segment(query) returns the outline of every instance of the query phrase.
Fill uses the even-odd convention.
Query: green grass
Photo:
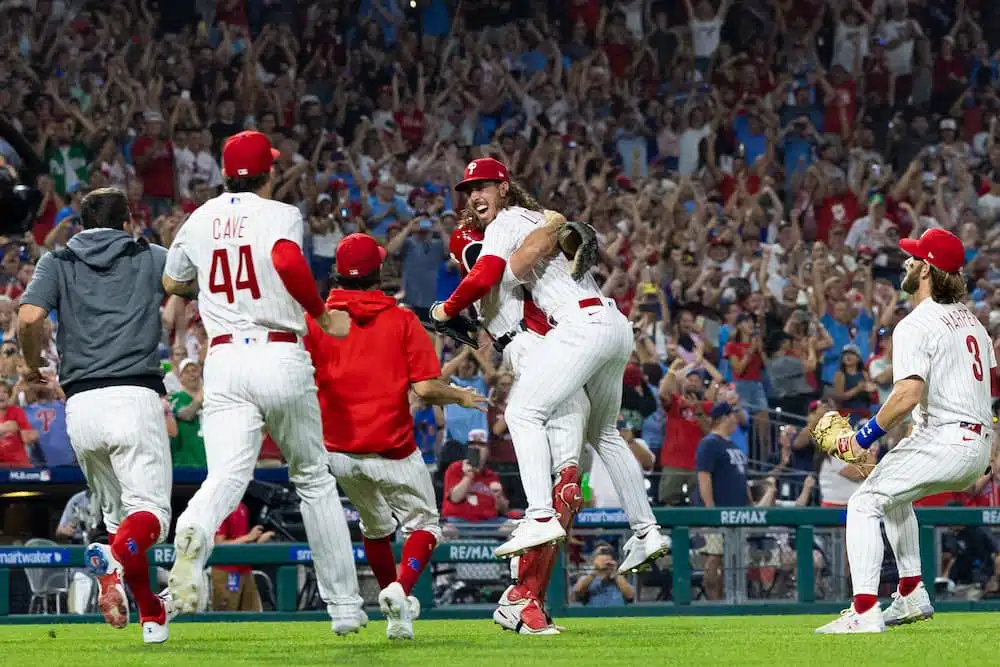
[[[532,666],[691,665],[766,665],[770,667],[888,665],[996,665],[996,614],[985,613],[940,614],[932,621],[892,630],[882,635],[814,636],[813,629],[830,618],[811,616],[724,617],[644,617],[565,620],[566,632],[554,637],[528,637],[502,631],[490,621],[417,621],[415,642],[389,642],[384,637],[384,622],[373,622],[359,634],[344,638],[333,635],[326,623],[180,623],[173,626],[170,642],[157,646],[143,646],[137,625],[118,631],[102,625],[46,625],[0,626],[0,665],[60,667],[73,665],[152,666],[283,665],[287,667],[314,665],[340,665],[442,667]]]

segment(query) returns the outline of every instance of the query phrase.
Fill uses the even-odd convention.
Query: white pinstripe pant
[[[564,402],[558,405],[546,422],[546,435],[549,447],[540,451],[521,449],[517,450],[519,469],[524,466],[545,470],[550,468],[554,474],[570,465],[578,466],[583,444],[587,439],[586,431],[591,408],[586,390],[578,389]],[[621,501],[622,507],[634,532],[642,533],[656,524],[646,492],[641,468],[623,439],[608,437],[592,442],[595,452],[604,464]],[[514,372],[516,385],[521,382],[521,371],[525,366],[529,357],[544,339],[533,332],[520,332],[503,351]],[[551,489],[551,478],[547,487]],[[526,461],[522,456],[530,456]],[[621,401],[619,392],[618,405]]]
[[[379,539],[391,535],[399,525],[404,537],[417,530],[428,531],[440,542],[442,537],[434,489],[430,474],[420,452],[416,450],[404,459],[394,460],[375,455],[359,455],[332,451],[328,455],[329,469],[360,513],[360,526],[362,534],[369,539]]]
[[[142,510],[151,512],[160,520],[160,541],[164,540],[169,532],[171,511],[172,463],[161,399],[157,393],[147,388],[132,386],[116,386],[90,390],[75,394],[67,400],[66,415],[67,431],[82,471],[86,478],[97,505],[101,507],[108,533],[116,533],[121,521],[132,513]]]
[[[313,557],[320,596],[329,605],[361,605],[349,532],[334,478],[328,469],[311,359],[300,343],[244,343],[240,342],[212,347],[205,362],[205,401],[202,422],[209,475],[177,521],[177,531],[193,526],[201,532],[211,550],[218,527],[240,502],[253,475],[262,440],[262,427],[266,428],[288,462],[290,479],[294,484]]]
[[[900,577],[920,575],[919,528],[911,502],[935,493],[965,490],[986,470],[990,459],[992,429],[985,425],[980,436],[953,423],[917,429],[886,455],[848,501],[847,526],[847,544],[854,594],[877,594],[884,550],[879,524],[883,521],[889,542],[895,556]]]
[[[547,452],[546,424],[559,407],[583,388],[592,406],[585,434],[586,441],[602,446],[616,440],[626,447],[616,427],[621,404],[623,372],[634,346],[631,327],[627,319],[611,304],[579,309],[575,307],[567,309],[557,325],[526,357],[518,380],[512,388],[505,415],[519,464],[519,469],[528,504],[527,517],[540,518],[554,515],[551,498],[550,466],[537,466],[538,452]]]

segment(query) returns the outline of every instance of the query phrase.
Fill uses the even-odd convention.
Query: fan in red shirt
[[[683,380],[683,388],[679,387],[680,380],[672,368],[664,377],[659,388],[662,403],[667,413],[665,435],[659,459],[662,471],[658,494],[660,502],[664,504],[680,504],[683,496],[682,485],[687,484],[689,490],[695,487],[695,454],[699,442],[707,430],[708,423],[707,416],[712,407],[712,402],[701,400],[704,389],[704,377],[700,370],[690,370]]]
[[[136,138],[132,150],[136,170],[143,182],[146,196],[152,201],[154,217],[168,212],[175,195],[174,180],[174,158],[172,142],[168,138],[163,126],[164,122],[163,117],[159,112],[151,111],[144,115],[145,124],[144,133]]]
[[[845,178],[839,174],[830,179],[830,190],[824,198],[816,215],[816,240],[828,244],[830,230],[835,226],[847,231],[855,219],[860,218],[860,206],[856,196],[849,188]]]
[[[387,253],[373,238],[363,234],[352,234],[342,239],[335,253],[338,288],[331,291],[326,307],[349,312],[353,326],[345,339],[326,336],[310,316],[306,344],[314,363],[329,468],[358,510],[366,557],[382,590],[379,596],[380,608],[388,620],[387,634],[390,639],[413,638],[412,622],[419,614],[419,604],[410,593],[441,537],[435,494],[430,476],[414,438],[408,396],[411,389],[426,402],[433,405],[456,404],[485,411],[486,399],[473,390],[450,386],[440,380],[441,370],[434,346],[416,315],[379,290],[381,266]],[[390,539],[398,527],[405,536],[398,575]]]
[[[33,430],[22,408],[11,404],[11,391],[9,386],[5,384],[0,384],[0,468],[28,468],[33,467],[27,452],[26,446],[37,441],[39,436],[37,432]]]
[[[442,516],[473,522],[494,519],[498,517],[501,511],[506,509],[507,501],[498,475],[485,465],[488,454],[487,442],[489,437],[484,429],[474,429],[469,432],[466,459],[453,462],[445,472],[443,482],[444,499],[442,505]]]
[[[252,567],[248,565],[214,565],[211,569],[212,593],[212,608],[217,611],[262,611],[261,601],[252,572]],[[265,531],[262,526],[256,525],[251,530],[248,507],[241,502],[233,512],[223,521],[215,535],[215,544],[233,544],[266,543],[274,537],[274,531]]]

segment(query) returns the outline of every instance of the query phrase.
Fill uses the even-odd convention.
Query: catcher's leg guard
[[[512,560],[512,575],[517,581],[507,598],[512,602],[529,597],[543,602],[558,552],[558,545],[548,545],[530,550],[521,556]],[[582,493],[579,483],[579,474],[577,466],[569,466],[559,471],[557,481],[553,488],[553,506],[563,527],[568,529],[582,505]]]

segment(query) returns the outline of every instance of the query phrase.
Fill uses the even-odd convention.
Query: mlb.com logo
[[[8,478],[11,482],[51,482],[51,472],[47,469],[40,470],[14,470],[10,471]]]

